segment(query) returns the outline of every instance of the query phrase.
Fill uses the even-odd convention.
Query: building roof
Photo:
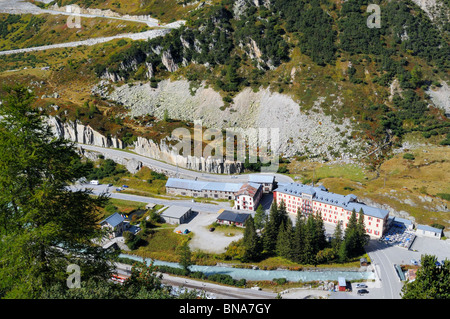
[[[417,227],[417,229],[425,231],[437,233],[441,234],[442,233],[442,229],[436,228],[430,226],[418,224]]]
[[[274,192],[278,192],[300,197],[304,194],[310,195],[314,201],[341,207],[352,212],[353,208],[357,213],[362,209],[365,215],[383,219],[390,213],[386,210],[366,205],[366,204],[356,202],[357,197],[352,194],[344,195],[328,192],[325,187],[321,186],[317,187],[306,185],[299,183],[292,183],[290,184],[286,184],[275,189]]]
[[[259,190],[262,188],[261,184],[251,183],[247,183],[243,185],[242,186],[236,194],[236,196],[244,195],[251,196],[253,199]]]
[[[107,223],[113,227],[115,227],[121,223],[126,219],[120,215],[121,214],[115,213],[113,214],[102,221],[101,220],[101,224],[106,223]]]
[[[393,223],[394,222],[400,223],[406,225],[411,225],[414,223],[410,220],[406,219],[395,216],[393,216],[389,219],[391,219]]]
[[[259,183],[274,183],[275,176],[273,175],[252,174],[251,174],[248,177],[248,182]]]
[[[186,189],[194,191],[205,191],[203,190],[212,191],[216,191],[237,192],[242,187],[243,183],[230,183],[210,182],[191,180],[187,179],[173,178],[168,178],[165,187],[175,188]]]
[[[183,217],[186,213],[188,213],[191,209],[190,207],[176,206],[173,205],[168,208],[163,212],[161,214],[162,217],[179,218]]]
[[[168,179],[165,186],[168,187],[186,189],[201,191],[208,182],[192,180],[187,179],[173,178],[168,178]]]
[[[203,190],[219,191],[234,192],[232,193],[239,191],[243,184],[237,183],[229,183],[213,182],[209,182],[204,186]]]
[[[249,218],[250,214],[242,213],[236,213],[231,211],[225,210],[217,217],[217,220],[224,220],[237,223],[245,223],[245,221]]]

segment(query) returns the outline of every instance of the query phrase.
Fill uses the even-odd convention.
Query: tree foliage
[[[92,198],[89,190],[70,191],[66,187],[82,176],[83,172],[79,165],[79,159],[73,145],[67,141],[53,136],[49,127],[31,106],[35,96],[27,88],[16,86],[7,89],[8,94],[4,96],[0,111],[0,187],[0,257],[0,296],[11,298],[37,298],[45,288],[65,280],[67,276],[66,271],[68,264],[78,264],[84,277],[91,278],[108,278],[110,269],[108,262],[113,256],[106,250],[94,245],[92,241],[103,236],[97,223],[100,221],[98,208],[106,204],[108,198],[104,195]]]
[[[402,299],[450,299],[450,262],[447,258],[441,266],[436,266],[437,258],[438,257],[430,255],[422,255],[421,262],[421,266],[417,271],[415,280],[406,283],[402,288]]]

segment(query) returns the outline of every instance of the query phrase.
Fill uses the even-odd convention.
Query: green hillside
[[[172,30],[168,35],[146,41],[122,41],[81,49],[60,50],[26,55],[21,58],[15,56],[3,57],[2,70],[40,65],[39,60],[52,68],[51,85],[66,88],[71,98],[70,104],[84,105],[87,99],[99,101],[99,97],[89,96],[91,87],[106,75],[119,79],[120,83],[149,82],[154,89],[164,79],[187,79],[194,89],[204,83],[221,94],[226,107],[233,105],[233,98],[246,87],[256,91],[269,86],[271,90],[291,96],[306,114],[319,111],[331,117],[336,124],[350,118],[352,125],[347,132],[340,132],[349,139],[361,139],[376,147],[382,146],[385,152],[400,144],[405,134],[417,132],[433,143],[448,143],[450,124],[443,111],[430,101],[427,90],[439,87],[449,79],[449,23],[433,22],[413,1],[376,1],[381,7],[381,28],[368,28],[366,21],[370,13],[366,12],[369,0],[338,1],[330,0],[299,1],[295,0],[275,0],[259,1],[259,6],[248,0],[223,0],[201,5],[172,0],[139,1],[59,0],[58,5],[74,3],[90,8],[111,9],[119,12],[126,9],[128,14],[150,14],[157,9],[171,12],[173,19],[186,19],[185,27]],[[42,18],[32,17],[40,23],[33,23],[21,18],[22,28],[39,28],[34,34],[17,34],[27,38],[24,45],[38,40],[46,22]],[[9,41],[15,35],[3,26],[3,46],[10,47]],[[143,130],[134,121],[118,121],[134,130],[136,136]],[[384,158],[378,156],[367,156],[372,165],[378,165]],[[104,119],[114,118],[114,109],[106,110],[95,116],[107,115]],[[99,28],[86,26],[82,33],[87,35]],[[73,107],[69,107],[68,117],[75,113]],[[318,108],[317,100],[323,101]],[[337,95],[340,103],[335,105]],[[81,89],[87,94],[79,94]]]
[[[258,88],[269,86],[274,90],[288,94],[301,101],[300,106],[305,110],[311,109],[318,97],[328,97],[339,92],[343,97],[342,107],[336,110],[325,100],[321,107],[338,121],[343,118],[353,118],[360,137],[374,141],[399,141],[406,132],[416,131],[423,132],[424,136],[441,135],[443,140],[450,126],[442,111],[429,105],[425,91],[430,87],[435,86],[448,79],[449,59],[450,52],[447,31],[440,30],[421,10],[410,1],[381,1],[382,25],[380,29],[366,27],[368,0],[349,1],[344,3],[323,0],[307,1],[272,0],[269,6],[256,6],[249,2],[237,15],[233,1],[226,0],[217,5],[205,6],[190,13],[185,28],[174,30],[165,37],[143,42],[136,42],[95,65],[96,75],[100,76],[106,72],[117,74],[126,81],[147,80],[142,69],[147,62],[153,66],[154,75],[151,81],[155,84],[171,74],[162,62],[163,53],[167,53],[179,68],[175,74],[186,78],[194,83],[205,81],[216,90],[222,93],[225,102],[231,103],[234,96],[246,87]],[[403,94],[390,97],[390,85],[396,79]],[[122,61],[135,62],[142,68],[123,68]],[[291,78],[290,74],[293,67],[309,70]]]

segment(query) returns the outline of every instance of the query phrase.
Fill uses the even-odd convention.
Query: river
[[[313,281],[328,281],[333,280],[337,281],[339,277],[344,277],[347,281],[356,280],[366,280],[375,278],[375,274],[372,272],[346,271],[335,271],[331,270],[317,271],[303,271],[281,270],[270,270],[250,269],[236,268],[220,266],[210,266],[192,265],[189,269],[192,271],[200,271],[208,275],[220,273],[229,275],[234,279],[244,279],[253,281],[262,280],[272,280],[275,278],[284,278],[289,281],[300,281],[304,282]],[[180,268],[182,267],[177,263],[154,260],[154,266],[162,265]],[[127,258],[142,262],[142,257],[135,256],[124,254],[120,254],[119,257]],[[147,264],[150,264],[151,259],[147,258],[146,260]]]

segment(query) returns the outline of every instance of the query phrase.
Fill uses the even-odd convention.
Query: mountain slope
[[[138,80],[149,81],[151,88],[157,89],[159,82],[168,79],[187,79],[194,88],[211,87],[223,97],[223,104],[216,107],[222,111],[226,109],[236,110],[237,105],[234,100],[246,87],[256,91],[265,88],[288,96],[300,106],[300,111],[322,113],[338,125],[349,119],[351,123],[343,137],[360,140],[372,146],[363,150],[372,154],[375,161],[383,154],[382,147],[396,145],[407,132],[420,131],[426,136],[438,135],[444,139],[449,130],[449,122],[437,105],[428,99],[426,91],[448,80],[449,58],[448,31],[439,29],[420,8],[410,1],[381,1],[382,25],[380,29],[368,29],[366,22],[368,1],[288,1],[284,0],[260,1],[223,1],[219,4],[202,7],[188,14],[186,28],[172,31],[168,36],[144,42],[137,42],[103,62],[97,64],[95,69],[98,76],[121,82]],[[147,111],[152,115],[156,105],[150,101]],[[272,105],[279,112],[283,112],[283,105]],[[228,124],[230,117],[221,113]],[[301,150],[293,147],[289,154]],[[284,136],[287,140],[297,136]]]

